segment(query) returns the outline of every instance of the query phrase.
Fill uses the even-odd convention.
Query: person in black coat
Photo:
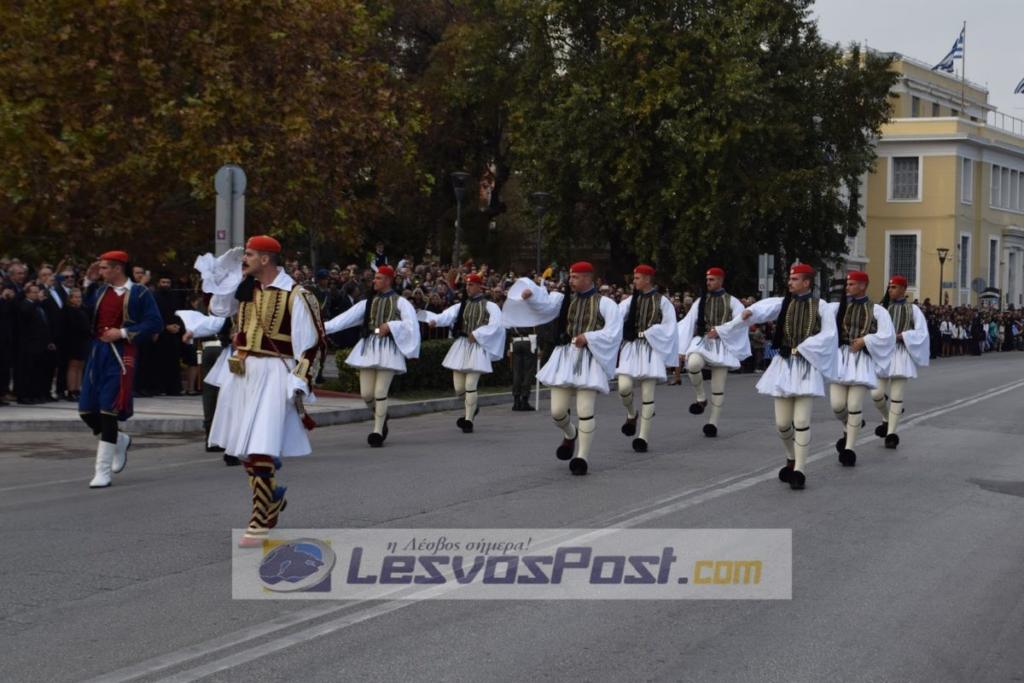
[[[92,331],[90,312],[83,307],[82,303],[83,299],[80,289],[73,289],[68,297],[67,303],[62,310],[62,322],[63,338],[67,359],[67,400],[76,402],[80,393],[84,364],[88,354]]]
[[[34,283],[25,287],[25,298],[18,303],[19,323],[18,352],[18,368],[21,374],[16,385],[18,403],[31,405],[46,402],[50,397],[50,386],[54,372],[56,347],[53,334],[53,326],[56,322],[51,320],[43,303],[42,289]]]
[[[15,325],[16,314],[15,289],[0,284],[0,406],[8,405],[4,398],[10,388],[10,369],[13,363],[15,353],[13,332]]]
[[[182,294],[172,289],[173,279],[169,273],[162,273],[159,277],[154,297],[163,320],[164,326],[156,342],[153,357],[152,391],[176,397],[182,393],[181,367],[183,327],[175,312],[185,308]]]

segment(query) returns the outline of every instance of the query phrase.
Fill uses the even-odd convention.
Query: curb
[[[133,418],[122,424],[126,433],[138,435],[142,434],[188,432],[203,432],[203,419],[198,418]],[[0,421],[0,433],[22,431],[73,432],[87,432],[88,428],[79,419],[68,419],[62,420],[44,419],[40,420],[22,420]],[[399,418],[461,409],[464,405],[461,399],[452,397],[389,405],[388,416]],[[309,413],[320,427],[370,421],[367,408],[348,408]],[[482,394],[477,401],[480,406],[488,406],[512,404],[512,397],[510,393]],[[546,397],[550,391],[542,388],[541,397]]]

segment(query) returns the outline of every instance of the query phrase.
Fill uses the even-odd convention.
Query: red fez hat
[[[592,264],[588,262],[583,261],[577,262],[571,265],[570,270],[571,273],[588,273],[592,274],[594,271]]]
[[[726,273],[722,268],[716,267],[712,267],[707,270],[706,275],[707,276],[723,278],[724,280]]]
[[[123,263],[127,263],[129,260],[128,254],[126,252],[118,250],[104,252],[100,257],[101,260],[116,261]]]
[[[655,269],[651,266],[646,264],[640,264],[634,269],[634,273],[653,277],[656,273]]]
[[[246,248],[261,252],[280,253],[282,250],[281,244],[274,238],[266,235],[252,236],[246,243]]]
[[[846,276],[847,280],[851,280],[853,281],[867,283],[869,282],[869,278],[867,273],[862,271],[848,271]]]
[[[479,274],[475,273],[470,273],[465,277],[465,281],[468,283],[483,284],[483,278]]]
[[[808,264],[804,263],[799,263],[793,265],[790,270],[791,275],[797,274],[801,274],[813,276],[815,272],[814,268]]]
[[[894,275],[890,278],[889,285],[896,285],[904,287],[908,287],[908,282],[906,277],[899,275]]]
[[[377,272],[388,277],[394,278],[395,272],[392,266],[384,265],[379,267]]]

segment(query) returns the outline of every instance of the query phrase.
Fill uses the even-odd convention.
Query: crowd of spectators
[[[90,340],[90,312],[83,307],[90,265],[67,257],[55,266],[47,262],[34,266],[16,258],[2,257],[0,267],[0,405],[12,399],[22,404],[77,399]],[[428,250],[417,262],[410,253],[392,257],[380,243],[372,254],[357,263],[333,263],[315,270],[295,259],[285,261],[286,272],[315,294],[325,320],[344,312],[371,292],[374,273],[383,264],[396,269],[395,289],[417,308],[437,313],[458,302],[465,277],[471,272],[481,274],[490,297],[500,305],[519,274],[469,260],[459,265],[445,265]],[[138,341],[135,389],[137,396],[197,394],[200,390],[198,352],[193,343],[182,340],[183,328],[174,311],[182,309],[203,310],[204,302],[195,273],[152,273],[142,265],[132,266],[132,282],[152,289],[165,323],[162,333]],[[967,307],[933,306],[927,299],[922,306],[931,332],[933,358],[998,351],[1024,350],[1024,311]],[[752,358],[745,362],[741,372],[762,371],[773,354],[771,324],[751,328]],[[543,279],[552,290],[568,283],[568,266],[552,262],[539,274],[532,271],[521,275]],[[662,288],[681,320],[698,292],[683,288]],[[618,303],[630,294],[630,283],[624,278],[620,281],[598,280],[599,291]],[[350,329],[330,336],[331,347],[348,348],[357,342],[358,329]],[[421,325],[423,339],[446,337],[448,330]],[[757,298],[748,296],[741,301],[747,306]],[[679,383],[678,373],[670,382]]]

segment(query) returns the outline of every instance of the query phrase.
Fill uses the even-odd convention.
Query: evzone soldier
[[[280,268],[281,244],[269,235],[249,238],[243,253],[239,247],[217,259],[226,266],[241,259],[243,279],[232,294],[215,294],[210,300],[210,313],[221,318],[236,316],[237,324],[232,343],[233,353],[224,364],[211,371],[212,379],[220,386],[208,444],[225,448],[225,453],[239,458],[245,468],[252,496],[252,512],[239,547],[259,547],[286,508],[285,487],[278,484],[276,474],[284,457],[308,456],[312,451],[306,432],[315,426],[303,407],[303,399],[313,402],[312,382],[325,352],[325,338],[316,299]]]
[[[464,398],[465,415],[457,419],[457,425],[465,433],[472,433],[474,429],[474,419],[478,411],[478,385],[481,375],[492,373],[492,362],[503,358],[505,334],[501,321],[501,309],[494,303],[486,298],[483,292],[483,279],[479,274],[473,273],[465,277],[466,291],[463,300],[439,314],[423,311],[424,316],[430,327],[450,327],[455,340],[442,362],[443,367],[452,370],[455,392],[459,398]]]
[[[163,320],[154,298],[146,287],[133,283],[128,276],[128,255],[123,251],[107,251],[88,270],[86,278],[89,283],[83,306],[91,310],[93,339],[84,371],[79,401],[80,417],[99,439],[93,476],[89,488],[105,488],[111,485],[112,474],[120,473],[126,466],[131,437],[119,431],[118,422],[128,420],[133,415],[133,386],[137,351],[134,342],[137,337],[147,338],[163,330]]]
[[[804,489],[806,480],[805,465],[811,441],[810,428],[814,397],[824,397],[824,381],[835,379],[837,334],[834,313],[827,303],[812,295],[812,282],[815,272],[808,264],[796,264],[790,268],[787,296],[766,298],[752,305],[731,321],[715,328],[718,336],[734,354],[739,352],[748,335],[748,326],[774,321],[775,331],[772,343],[778,352],[756,386],[758,393],[774,397],[776,426],[787,453],[786,465],[779,470],[779,479],[795,490]]]
[[[884,421],[875,430],[876,435],[885,439],[885,448],[896,449],[900,441],[897,431],[900,418],[904,412],[904,394],[907,381],[917,377],[917,368],[928,366],[930,357],[930,340],[926,318],[919,307],[906,299],[907,280],[903,276],[895,275],[890,278],[887,295],[883,301],[891,318],[897,342],[888,368],[880,371],[878,384],[872,393],[872,398]]]
[[[511,327],[506,330],[506,336],[508,340],[508,355],[511,365],[513,385],[512,390],[514,401],[512,411],[531,411],[535,409],[529,402],[530,393],[534,386],[536,376],[538,355],[538,336],[534,328],[528,327]]]
[[[229,375],[228,362],[233,353],[232,342],[232,332],[237,321],[230,317],[221,317],[190,310],[180,310],[175,313],[184,323],[185,331],[182,341],[213,339],[202,344],[202,382],[203,425],[206,436],[206,452],[224,452],[224,447],[210,444],[209,437],[218,400],[221,383]],[[198,256],[193,266],[200,274],[208,312],[212,296],[221,295],[221,302],[230,301],[242,280],[241,249],[217,259],[209,253]],[[226,466],[239,466],[241,462],[238,457],[224,453],[223,458]],[[238,307],[230,307],[237,312]]]
[[[839,462],[846,467],[853,467],[856,462],[855,444],[863,423],[862,410],[866,394],[877,386],[877,374],[888,368],[895,341],[891,320],[885,308],[871,302],[866,293],[869,282],[868,274],[860,271],[848,271],[846,278],[846,290],[841,302],[830,304],[835,316],[838,338],[836,365],[836,380],[830,384],[830,400],[834,414],[844,425],[844,434],[836,443]]]
[[[642,264],[634,269],[634,293],[619,304],[619,313],[623,320],[622,342],[616,373],[618,377],[618,391],[626,410],[626,420],[621,429],[626,436],[637,435],[637,422],[639,418],[639,435],[633,439],[632,446],[636,452],[646,452],[649,446],[651,425],[655,412],[655,386],[667,380],[666,367],[678,362],[678,336],[676,332],[674,308],[668,299],[659,293],[654,284],[655,268]],[[640,384],[641,406],[638,416],[634,399],[635,384]]]
[[[420,347],[420,330],[416,312],[411,303],[397,293],[393,287],[395,272],[389,265],[380,265],[375,273],[372,292],[369,298],[358,302],[325,324],[327,335],[360,325],[360,339],[348,355],[346,364],[358,370],[361,396],[373,415],[373,428],[366,440],[371,447],[381,447],[388,435],[388,397],[393,375],[406,373],[406,359],[418,359]]]
[[[595,402],[597,393],[609,393],[609,379],[614,376],[616,360],[621,341],[622,324],[618,306],[610,299],[602,296],[596,291],[592,264],[579,261],[570,267],[570,293],[550,292],[527,278],[522,278],[510,289],[503,313],[507,325],[518,327],[541,325],[557,319],[555,348],[538,375],[540,381],[551,388],[551,416],[565,437],[555,452],[559,460],[568,460],[572,475],[585,475],[588,470],[588,458],[595,430]],[[576,393],[577,426],[572,423],[570,415],[570,402]]]
[[[724,290],[725,271],[717,266],[706,271],[706,292],[695,302],[677,326],[679,351],[684,355],[685,370],[696,392],[696,401],[689,406],[689,413],[696,415],[702,414],[710,402],[710,409],[707,421],[702,430],[706,437],[716,437],[718,433],[718,423],[724,401],[726,382],[729,370],[740,368],[742,360],[751,355],[749,337],[743,338],[738,336],[735,352],[726,347],[714,332],[715,328],[739,316],[744,309],[743,304]],[[711,378],[711,392],[710,401],[706,393],[703,372],[705,368],[710,368]]]
[[[223,447],[209,445],[209,435],[215,412],[219,390],[218,377],[222,377],[232,352],[231,343],[232,319],[206,315],[194,310],[180,310],[175,313],[183,322],[186,330],[181,340],[185,343],[193,341],[201,344],[202,397],[203,411],[203,428],[206,435],[206,452],[224,452]],[[226,465],[237,466],[241,464],[237,457],[225,454],[223,458]]]

